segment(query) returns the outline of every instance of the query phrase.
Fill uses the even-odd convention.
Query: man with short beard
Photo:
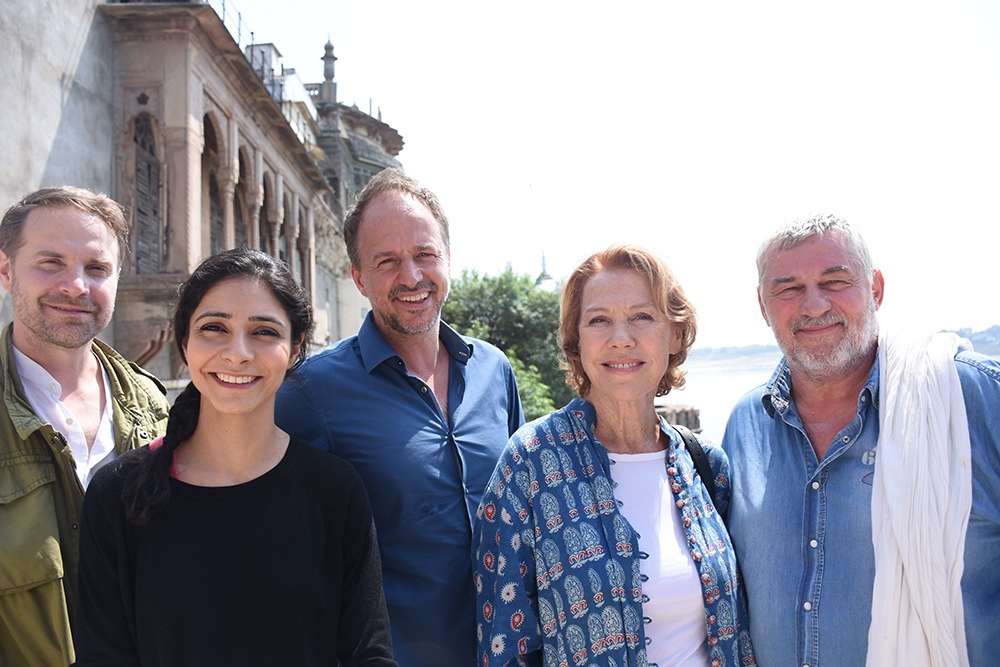
[[[355,284],[372,306],[358,334],[341,341],[307,360],[277,395],[276,421],[285,432],[350,461],[364,479],[371,502],[380,545],[384,591],[389,613],[394,654],[401,667],[458,667],[476,664],[475,605],[471,564],[472,527],[482,494],[505,443],[524,420],[513,372],[503,353],[483,341],[461,336],[439,319],[448,292],[450,260],[448,222],[435,195],[395,168],[378,173],[359,195],[344,220],[344,236]]]
[[[797,666],[992,665],[1000,654],[1000,562],[1000,382],[1000,362],[972,352],[968,343],[952,334],[904,336],[880,330],[875,314],[883,300],[884,278],[873,264],[864,240],[845,220],[823,215],[783,227],[762,244],[758,254],[759,306],[784,355],[769,382],[745,395],[732,412],[722,442],[732,464],[732,499],[727,518],[749,599],[751,636],[759,664],[769,667]]]
[[[113,314],[119,275],[127,246],[127,226],[120,206],[105,196],[73,187],[52,187],[33,192],[11,206],[0,221],[0,282],[11,295],[13,322],[0,333],[0,627],[0,664],[7,666],[67,665],[75,660],[72,639],[76,607],[79,540],[78,521],[86,487],[96,471],[127,450],[148,443],[165,429],[167,406],[164,389],[156,379],[95,338],[108,324]]]

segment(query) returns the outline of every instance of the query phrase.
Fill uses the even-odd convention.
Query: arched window
[[[238,167],[239,171],[238,182],[234,191],[234,239],[235,247],[249,246],[248,223],[249,213],[247,209],[246,185],[248,178],[244,153],[241,148],[238,155]]]
[[[209,174],[209,204],[210,234],[210,251],[213,255],[224,250],[224,219],[222,201],[215,174]]]
[[[287,196],[285,196],[283,204],[284,214],[284,218],[281,223],[278,234],[278,247],[275,256],[287,263],[291,264],[291,244],[289,236],[291,229],[291,220],[295,213]]]
[[[163,237],[163,223],[161,209],[161,189],[160,164],[157,158],[156,139],[151,117],[147,114],[139,114],[134,119],[133,146],[135,153],[135,210],[136,244],[135,267],[138,274],[151,274],[161,271],[165,243]]]
[[[266,173],[263,180],[263,199],[259,219],[259,227],[260,249],[269,254],[275,256],[269,218],[273,207],[273,200],[271,181],[269,176]]]
[[[207,175],[208,186],[209,250],[212,255],[224,249],[225,231],[223,209],[220,192],[217,181],[215,170],[218,163],[219,145],[214,125],[207,114],[203,120],[204,142],[204,148],[202,165]]]
[[[305,288],[308,288],[306,281],[309,263],[308,247],[304,238],[304,232],[307,228],[305,215],[300,212],[299,219],[299,223],[300,237],[297,242],[298,247],[294,250],[297,254],[296,271],[296,278],[299,284]]]

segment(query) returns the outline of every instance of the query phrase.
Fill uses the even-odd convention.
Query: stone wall
[[[663,417],[671,424],[677,424],[685,426],[695,433],[700,433],[702,429],[700,423],[700,412],[698,408],[691,406],[674,404],[656,405],[657,414]]]

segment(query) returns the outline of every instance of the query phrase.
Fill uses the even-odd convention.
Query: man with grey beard
[[[11,295],[13,322],[0,333],[0,614],[0,666],[67,665],[75,660],[72,633],[75,622],[79,544],[78,521],[86,487],[96,471],[127,450],[148,443],[165,430],[167,411],[164,389],[156,379],[95,338],[108,325],[114,311],[118,280],[128,245],[126,221],[119,205],[105,196],[82,189],[62,186],[38,190],[10,206],[0,222],[0,282]]]
[[[503,353],[488,343],[459,335],[439,319],[449,288],[450,251],[448,221],[435,195],[397,169],[384,169],[368,183],[344,218],[344,237],[356,286],[372,305],[359,333],[309,358],[277,395],[276,423],[288,433],[352,462],[366,484],[377,529],[394,654],[401,667],[457,667],[476,664],[475,593],[472,583],[472,527],[481,497],[505,443],[524,420],[512,369]]]
[[[823,215],[783,227],[763,243],[758,253],[759,307],[785,356],[768,382],[744,396],[731,414],[722,443],[731,460],[732,499],[727,519],[749,597],[751,637],[761,666],[798,666],[989,665],[1000,655],[1000,561],[1000,372],[999,362],[970,351],[968,343],[950,333],[916,337],[881,331],[875,315],[883,300],[885,281],[872,262],[865,241],[845,220]]]

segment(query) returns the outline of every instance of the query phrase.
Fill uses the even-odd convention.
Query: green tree
[[[546,414],[556,407],[561,407],[572,398],[573,392],[565,383],[565,376],[558,363],[559,294],[538,288],[529,275],[517,274],[509,266],[499,276],[485,276],[473,271],[463,271],[461,277],[452,281],[450,294],[443,310],[443,319],[461,333],[488,341],[504,351],[512,363],[517,377],[526,418],[530,419]]]
[[[549,387],[544,384],[536,367],[532,366],[528,367],[517,357],[507,352],[507,357],[510,362],[518,383],[518,390],[525,418],[530,421],[538,417],[546,415],[554,410],[555,406],[550,395]]]

